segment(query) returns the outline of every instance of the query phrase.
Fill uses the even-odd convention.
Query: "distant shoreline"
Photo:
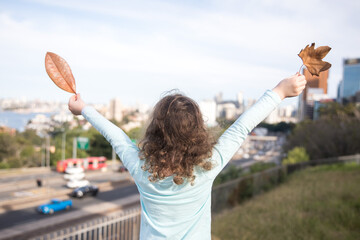
[[[52,112],[47,110],[41,111],[41,108],[35,110],[37,111],[34,111],[34,109],[28,108],[11,109],[10,110],[6,109],[5,110],[1,108],[0,109],[0,113],[9,112],[11,112],[21,114],[29,114],[33,113],[42,114],[54,113],[56,112]]]
[[[34,112],[12,111],[0,109],[0,126],[4,126],[8,127],[13,128],[19,131],[24,131],[26,126],[29,121],[39,114],[42,114],[48,117],[52,116],[52,115],[57,113],[55,112]]]

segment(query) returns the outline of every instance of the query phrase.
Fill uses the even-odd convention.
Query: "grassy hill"
[[[213,217],[212,232],[214,239],[277,239],[304,239],[308,240],[315,239],[360,239],[360,165],[353,164],[320,166],[311,168],[295,173],[287,178],[285,183],[270,191],[262,195],[253,198],[239,206]]]

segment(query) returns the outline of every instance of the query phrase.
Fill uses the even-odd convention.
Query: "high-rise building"
[[[211,100],[205,100],[200,102],[199,106],[203,116],[204,121],[206,125],[211,127],[217,125],[216,118],[216,108],[217,106],[215,101]]]
[[[217,94],[216,95],[214,99],[217,104],[223,101],[223,96],[222,92],[220,92]]]
[[[314,103],[315,99],[318,100],[325,99],[327,98],[328,86],[327,82],[329,74],[329,70],[324,71],[319,74],[319,76],[312,75],[305,67],[303,73],[307,82],[306,87],[302,93],[299,97],[298,116],[300,121],[307,119],[313,119],[313,115]]]
[[[343,69],[342,98],[348,98],[356,95],[357,92],[360,91],[360,58],[356,58],[352,59],[345,59],[343,63]]]
[[[305,78],[307,81],[306,88],[303,92],[304,93],[302,97],[304,101],[307,97],[307,91],[304,91],[307,90],[309,88],[319,88],[323,89],[323,94],[327,94],[328,90],[328,84],[327,82],[329,74],[329,70],[324,71],[319,74],[319,76],[311,75],[311,74],[305,67],[303,73],[305,77]]]
[[[242,92],[238,92],[237,95],[237,99],[238,103],[240,106],[243,105],[244,101],[243,97],[243,93]]]
[[[109,113],[108,116],[109,119],[113,119],[119,122],[122,120],[123,116],[123,106],[119,98],[115,98],[110,101],[109,111],[107,112]]]
[[[218,104],[217,105],[217,116],[221,118],[225,118],[227,120],[233,120],[239,115],[238,113],[238,109],[236,105],[236,102],[232,101],[224,101]]]
[[[239,111],[242,113],[244,110],[244,101],[243,94],[242,92],[238,92],[237,95],[237,100]]]
[[[293,122],[293,123],[297,122],[297,118],[295,116],[296,111],[294,105],[288,105],[286,106],[280,106],[275,109],[264,121],[267,123],[271,124],[275,124],[281,122],[288,122],[286,123]]]
[[[337,97],[336,101],[339,103],[343,102],[342,101],[343,95],[343,82],[345,81],[341,80],[340,81],[338,84],[337,91]]]
[[[249,109],[250,107],[256,103],[256,99],[252,99],[250,98],[248,99],[247,100],[245,106],[245,110]]]

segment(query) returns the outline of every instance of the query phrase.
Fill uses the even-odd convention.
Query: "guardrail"
[[[129,210],[120,212],[106,216],[90,221],[73,226],[62,229],[57,231],[32,238],[30,240],[88,240],[103,240],[107,239],[116,240],[135,240],[139,239],[140,224],[141,208],[135,208]]]

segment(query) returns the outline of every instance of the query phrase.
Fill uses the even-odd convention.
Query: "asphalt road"
[[[46,218],[55,218],[69,211],[73,211],[81,208],[85,206],[94,205],[95,208],[97,203],[108,201],[111,201],[129,196],[135,194],[139,194],[135,184],[131,184],[126,186],[109,191],[103,192],[100,191],[96,197],[86,197],[82,199],[76,199],[72,198],[73,202],[73,206],[71,210],[57,212],[52,215],[44,215],[36,212],[36,208],[30,208],[14,211],[8,212],[0,215],[0,230],[16,225],[19,225]]]
[[[64,180],[64,174],[55,172],[51,172],[49,173],[38,174],[34,174],[23,176],[13,176],[5,179],[3,178],[0,179],[0,201],[10,200],[14,198],[14,193],[17,192],[26,191],[37,188],[35,179],[39,178],[43,180],[43,186],[48,186],[53,189],[60,190],[66,188],[66,180]],[[124,180],[126,178],[125,174],[117,172],[113,172],[111,169],[106,172],[96,171],[89,171],[85,172],[85,179],[87,179],[93,184],[97,184],[110,181],[113,182]]]

